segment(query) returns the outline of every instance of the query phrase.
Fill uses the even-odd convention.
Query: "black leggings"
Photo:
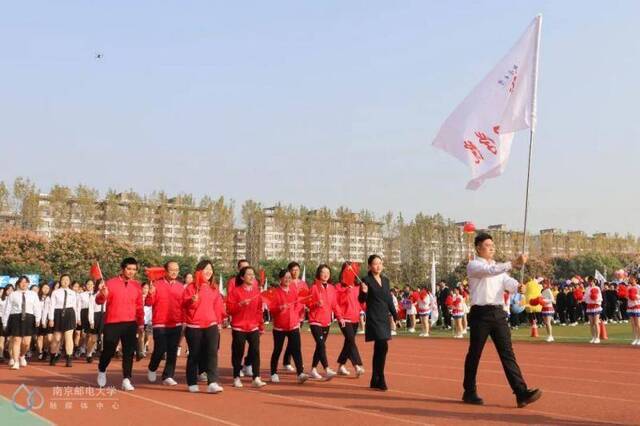
[[[388,340],[375,340],[374,343],[373,359],[372,364],[372,375],[370,385],[373,387],[377,387],[382,385],[386,385],[384,370],[386,361],[386,357],[388,350]]]
[[[259,377],[260,363],[260,334],[258,330],[250,332],[245,332],[234,330],[232,330],[232,354],[233,376],[234,378],[239,377],[242,366],[242,359],[244,352],[245,342],[249,343],[248,356],[252,361],[253,378]]]
[[[299,375],[304,371],[301,350],[301,341],[299,328],[294,330],[288,331],[273,330],[274,347],[270,362],[271,374],[272,375],[277,373],[277,364],[284,345],[285,338],[287,338],[287,348],[293,358],[296,368],[297,374]]]
[[[328,363],[326,351],[326,341],[328,337],[330,326],[324,327],[317,325],[310,325],[311,331],[316,344],[315,350],[313,355],[312,368],[316,368],[318,363],[322,364],[323,368],[327,368],[329,364]]]
[[[105,372],[109,364],[115,353],[119,341],[122,345],[122,360],[123,378],[132,378],[132,372],[134,352],[137,344],[136,334],[137,330],[136,322],[126,322],[105,324],[104,328],[103,345],[103,350],[100,357],[99,368],[99,372]]]
[[[358,348],[356,344],[356,334],[360,323],[357,322],[353,323],[346,323],[345,326],[340,328],[344,337],[344,342],[342,350],[337,360],[338,364],[342,365],[346,364],[347,360],[350,360],[354,366],[361,366],[362,363]]]
[[[207,367],[203,370],[207,373],[207,380],[208,384],[218,381],[218,358],[219,330],[217,324],[207,328],[195,328],[187,327],[185,330],[185,336],[189,350],[186,369],[187,381],[189,386],[196,385],[198,381],[199,364]]]

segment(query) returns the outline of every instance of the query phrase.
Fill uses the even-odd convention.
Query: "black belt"
[[[473,309],[478,310],[491,310],[498,309],[503,310],[505,306],[501,305],[474,305],[470,308],[473,310]]]

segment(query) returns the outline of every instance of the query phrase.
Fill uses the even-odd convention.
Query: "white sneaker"
[[[599,338],[595,338],[597,339],[594,339],[593,343],[595,344],[599,344],[600,343],[600,339]]]
[[[25,356],[21,356],[19,359],[19,363],[20,367],[26,367],[27,365],[26,357]]]
[[[596,339],[592,338],[589,343],[592,344],[593,344],[595,340]]]
[[[266,386],[266,383],[262,381],[260,377],[256,377],[252,382],[252,386],[258,388],[262,388],[260,387]]]
[[[155,383],[157,379],[157,375],[155,371],[148,370],[147,373],[148,382]]]
[[[14,367],[12,366],[16,363],[15,362],[13,358],[10,358],[8,363],[9,367]]]
[[[19,370],[20,368],[19,362],[15,362],[11,365],[10,369],[13,370]]]
[[[546,342],[554,342],[554,337],[550,335],[550,337],[549,335],[546,339]]]
[[[360,335],[365,334],[365,331],[364,330],[360,330],[356,333]]]
[[[284,366],[285,371],[291,372],[295,372],[296,371],[294,367],[292,365],[288,364]]]
[[[280,383],[280,380],[278,374],[274,374],[272,375],[271,376],[270,381],[273,383]]]
[[[106,386],[107,380],[106,371],[104,372],[100,372],[99,370],[97,378],[97,383],[100,388],[102,388]]]
[[[192,385],[188,386],[188,391],[192,393],[197,393],[201,390],[199,390],[199,386],[196,384],[197,385]]]
[[[338,370],[338,374],[344,376],[348,376],[350,375],[350,371],[343,365],[341,365]]]
[[[398,333],[394,330],[391,331],[391,336],[396,336],[397,334]]]
[[[198,377],[198,381],[201,382],[207,382],[208,380],[208,378],[206,372],[202,372]]]
[[[233,387],[238,388],[242,388],[243,386],[243,385],[240,378],[239,377],[235,377],[233,383]]]
[[[167,386],[175,386],[178,384],[173,378],[169,377],[169,378],[164,379],[162,383]]]
[[[415,329],[413,328],[411,328],[407,331],[410,333],[414,333],[415,331]]]
[[[456,335],[452,336],[457,339],[462,339],[463,337],[463,335],[461,334]]]
[[[330,380],[338,374],[333,370],[330,368],[326,368],[325,371],[326,376],[326,380]]]
[[[128,378],[124,378],[122,382],[122,389],[126,391],[134,391],[135,389]]]
[[[420,332],[419,337],[426,337],[429,336],[425,333],[421,333]]]
[[[361,366],[357,366],[355,367],[356,373],[356,377],[359,377],[365,373],[365,369]]]
[[[245,377],[244,368],[245,367],[241,368],[240,372],[239,373],[239,377]]]
[[[252,366],[251,365],[243,367],[243,371],[245,375],[245,376],[250,377],[254,376],[253,375],[253,373]]]
[[[181,347],[178,347],[177,350],[177,356],[179,357],[181,354]]]
[[[299,384],[303,384],[305,381],[309,379],[309,375],[305,374],[306,373],[302,373],[297,376],[297,381]]]
[[[322,377],[318,372],[316,368],[313,368],[310,374],[310,377],[313,379],[322,379]]]
[[[215,393],[213,394],[219,393],[223,391],[223,387],[218,384],[219,383],[213,382],[212,383],[208,385],[207,392],[210,393]]]

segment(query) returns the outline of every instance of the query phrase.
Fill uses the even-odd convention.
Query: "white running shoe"
[[[175,386],[178,384],[173,378],[169,377],[169,378],[164,379],[162,383],[167,386]]]
[[[330,380],[338,374],[333,370],[330,368],[326,368],[325,371],[326,376],[326,380]]]
[[[245,367],[242,367],[239,373],[239,377],[245,377],[244,368]]]
[[[262,381],[260,377],[256,377],[252,382],[252,386],[258,388],[262,388],[260,387],[266,386],[266,383]]]
[[[295,372],[296,371],[294,367],[292,365],[288,364],[284,366],[285,371],[291,372]]]
[[[457,339],[462,339],[463,337],[463,335],[462,334],[459,334],[452,336]]]
[[[546,339],[546,342],[554,342],[554,337],[550,335],[550,337],[549,335]]]
[[[13,358],[10,358],[8,363],[9,367],[14,367],[12,366],[16,363],[15,362]]]
[[[595,338],[593,342],[594,344],[598,344],[600,343],[600,339],[599,338]]]
[[[212,382],[212,383],[208,385],[207,390],[208,393],[212,393],[216,394],[221,392],[224,390],[222,386],[215,382]]]
[[[413,328],[411,328],[407,331],[410,333],[415,333],[415,329]]]
[[[310,374],[310,377],[313,379],[322,379],[322,377],[318,372],[316,368],[313,368]]]
[[[356,373],[356,377],[359,377],[365,373],[365,369],[361,366],[357,366],[355,367]]]
[[[201,382],[207,382],[208,380],[207,374],[205,371],[198,376],[198,381]]]
[[[596,339],[592,338],[589,343],[592,344],[593,344],[595,340]]]
[[[179,357],[181,354],[181,347],[178,347],[177,350],[177,356]]]
[[[253,372],[252,367],[251,365],[247,366],[244,366],[243,369],[244,374],[248,377],[252,377],[253,376]]]
[[[338,370],[338,374],[344,376],[348,376],[350,375],[350,371],[343,365],[341,365]]]
[[[297,376],[297,381],[299,384],[303,384],[305,381],[309,379],[309,375],[305,374],[306,373],[302,373]]]
[[[425,333],[421,333],[420,332],[419,337],[426,337],[429,336]]]
[[[273,374],[270,379],[272,383],[280,383],[280,380],[278,374]]]
[[[197,393],[201,390],[199,390],[199,386],[196,384],[197,385],[192,385],[188,386],[188,391],[191,393]]]
[[[99,370],[97,378],[97,383],[100,388],[102,388],[106,386],[107,380],[106,371],[104,372],[100,372]]]
[[[19,359],[20,368],[21,367],[26,367],[27,365],[26,357],[25,356],[21,356]]]
[[[240,377],[235,377],[233,383],[233,387],[238,388],[242,388],[243,386],[242,382],[241,381]]]
[[[19,362],[15,362],[11,365],[10,369],[13,370],[19,370],[20,368]]]
[[[149,382],[151,383],[155,383],[157,379],[157,375],[155,371],[148,370],[147,373],[147,377]]]
[[[360,330],[356,333],[360,335],[365,334],[365,330]]]
[[[130,379],[126,378],[122,380],[122,390],[127,391],[134,391],[135,389],[131,383]]]
[[[394,330],[391,331],[391,336],[396,336],[397,334],[398,333]]]

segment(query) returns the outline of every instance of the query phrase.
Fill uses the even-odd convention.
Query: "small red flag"
[[[264,285],[266,279],[265,270],[263,269],[262,268],[259,272],[260,286]]]
[[[95,262],[95,263],[91,265],[90,271],[90,275],[91,279],[95,281],[95,280],[102,279],[103,277],[100,267],[98,262]]]
[[[149,267],[145,268],[145,274],[150,281],[155,281],[160,279],[164,277],[165,275],[165,271],[163,267]]]

